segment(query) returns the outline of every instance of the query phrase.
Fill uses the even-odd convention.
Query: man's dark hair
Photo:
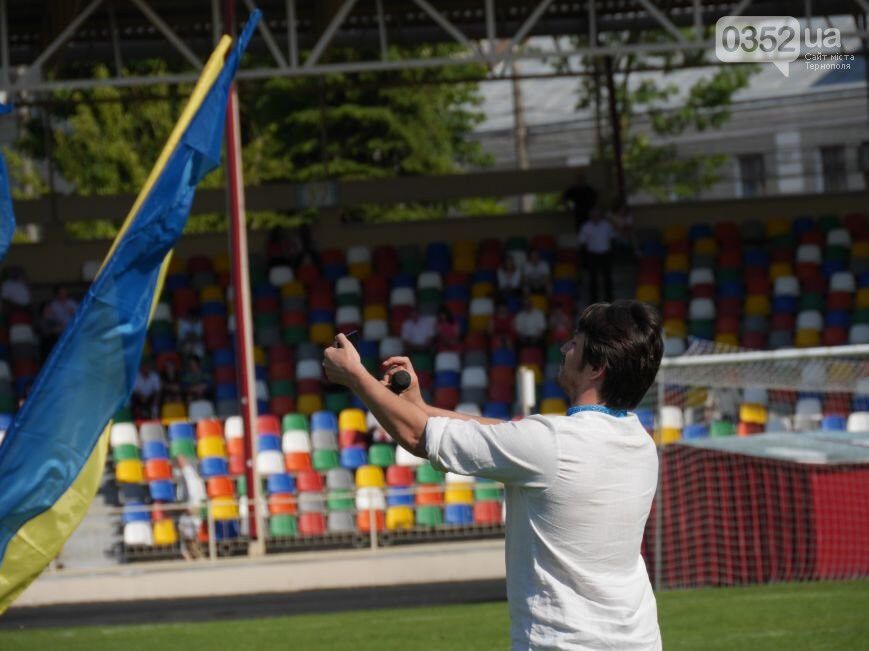
[[[615,409],[632,409],[637,406],[655,379],[663,354],[662,321],[658,311],[650,305],[634,300],[622,300],[611,303],[598,303],[588,306],[579,317],[576,331],[584,334],[584,345],[582,353],[583,364],[591,364],[593,368],[606,368],[600,394],[604,404]]]

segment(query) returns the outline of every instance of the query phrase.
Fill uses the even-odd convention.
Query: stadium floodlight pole
[[[261,486],[256,461],[258,449],[256,428],[257,418],[257,403],[254,368],[251,305],[247,238],[238,107],[237,86],[233,83],[229,92],[225,131],[226,140],[227,192],[230,220],[230,239],[235,326],[236,353],[239,363],[239,378],[241,389],[241,408],[245,434],[246,479],[248,500],[253,512],[249,519],[251,539],[255,541],[249,550],[256,555],[263,555],[265,551],[265,532],[261,509],[258,500]],[[225,0],[224,11],[224,30],[230,35],[235,31],[235,0]]]

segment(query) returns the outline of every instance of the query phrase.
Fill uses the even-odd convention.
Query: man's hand
[[[421,395],[418,378],[408,357],[396,356],[385,360],[382,364],[384,371],[384,375],[381,383],[389,387],[392,374],[402,370],[406,371],[411,377],[411,383],[409,387],[400,394],[401,397],[413,403],[424,410],[426,406]]]
[[[361,376],[367,372],[361,362],[359,353],[343,333],[339,333],[335,338],[333,347],[327,348],[324,352],[323,368],[327,378],[331,382],[352,388]]]

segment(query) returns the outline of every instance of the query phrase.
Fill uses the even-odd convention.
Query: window
[[[764,195],[766,190],[766,179],[764,161],[762,154],[751,154],[738,157],[741,196],[745,198],[760,196]]]
[[[845,158],[845,146],[837,145],[839,146],[826,146],[820,148],[823,185],[824,191],[829,192],[843,191],[847,189],[847,174]]]

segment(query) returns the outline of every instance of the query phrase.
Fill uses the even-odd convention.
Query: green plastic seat
[[[376,357],[363,357],[361,360],[363,366],[371,375],[377,376],[380,371],[380,360]]]
[[[339,466],[339,453],[335,450],[319,449],[312,452],[312,464],[314,470],[322,472]]]
[[[854,310],[853,317],[853,323],[858,324],[869,324],[869,309],[865,308]]]
[[[272,397],[291,397],[296,395],[295,384],[290,380],[272,380],[269,384],[269,392]]]
[[[497,501],[501,499],[501,491],[499,486],[496,482],[484,481],[476,481],[474,489],[475,497],[475,501]]]
[[[140,458],[139,448],[135,445],[131,444],[123,444],[115,447],[112,452],[114,461],[117,462],[125,460],[134,460]]]
[[[786,249],[791,250],[797,247],[796,239],[793,233],[787,233],[785,234],[779,235],[773,238],[771,243],[773,249]]]
[[[725,437],[734,435],[735,429],[733,423],[726,421],[713,421],[710,428],[710,437]]]
[[[352,306],[361,307],[362,303],[362,298],[360,294],[356,293],[347,293],[345,294],[341,294],[336,297],[336,302],[338,307]]]
[[[308,431],[308,422],[306,416],[300,413],[289,413],[284,415],[282,422],[282,430],[285,432],[291,430],[301,430]]]
[[[427,288],[417,291],[417,302],[421,304],[424,303],[429,303],[440,304],[442,300],[441,290],[435,288]]]
[[[711,340],[715,337],[715,320],[690,320],[688,326],[688,333],[690,336],[702,339]]]
[[[664,300],[677,300],[684,301],[688,299],[689,295],[689,290],[686,285],[678,284],[669,284],[664,286],[663,290]]]
[[[838,245],[830,245],[825,247],[824,252],[824,260],[828,262],[840,262],[847,263],[850,257],[848,248]]]
[[[269,534],[274,537],[286,537],[298,535],[298,530],[296,517],[292,515],[283,514],[271,516],[269,522]]]
[[[838,216],[834,215],[824,215],[818,218],[818,227],[825,233],[841,226],[841,222]]]
[[[196,443],[194,439],[185,438],[170,440],[170,455],[173,457],[183,456],[193,458],[197,457]]]
[[[236,478],[236,488],[238,496],[247,496],[247,479],[245,475],[241,475]]]
[[[255,330],[258,330],[270,328],[276,328],[280,326],[280,315],[276,312],[274,313],[257,313],[254,317],[254,326]]]
[[[826,311],[826,303],[823,295],[819,293],[805,293],[800,295],[800,310],[815,310],[823,312]]]
[[[436,527],[443,524],[443,513],[441,508],[437,506],[421,506],[417,508],[416,519],[417,526]]]
[[[337,391],[335,392],[327,392],[324,396],[324,405],[325,409],[334,413],[339,413],[344,409],[351,407],[351,398],[349,393],[345,391]]]
[[[17,407],[16,401],[13,395],[8,393],[3,393],[5,394],[0,394],[0,413],[13,413],[16,411]]]
[[[130,406],[126,405],[119,410],[114,416],[113,421],[117,423],[126,422],[133,422],[132,411]]]
[[[282,334],[282,339],[285,344],[292,345],[297,345],[306,342],[308,339],[308,330],[306,326],[290,326],[283,329]]]
[[[395,464],[395,451],[392,445],[382,443],[370,445],[368,453],[369,464],[385,468]]]
[[[529,244],[527,238],[520,236],[514,236],[509,238],[508,238],[504,248],[508,251],[512,251],[516,250],[527,251],[529,248]]]
[[[551,344],[547,346],[546,355],[546,362],[553,362],[560,363],[562,359],[561,347],[557,344]]]
[[[444,474],[433,468],[430,463],[424,463],[417,467],[416,474],[416,482],[419,484],[439,484],[444,482]]]
[[[150,326],[149,331],[153,336],[170,336],[174,335],[174,328],[172,323],[167,321],[153,321]]]
[[[433,371],[433,357],[431,353],[425,352],[414,352],[409,356],[413,367],[417,372],[428,372]]]
[[[719,268],[716,272],[716,277],[719,283],[729,281],[741,282],[743,278],[743,270],[739,268]]]
[[[352,491],[348,490],[335,490],[337,491],[332,491],[327,494],[327,506],[330,511],[349,511],[355,509],[355,502],[353,496]]]

